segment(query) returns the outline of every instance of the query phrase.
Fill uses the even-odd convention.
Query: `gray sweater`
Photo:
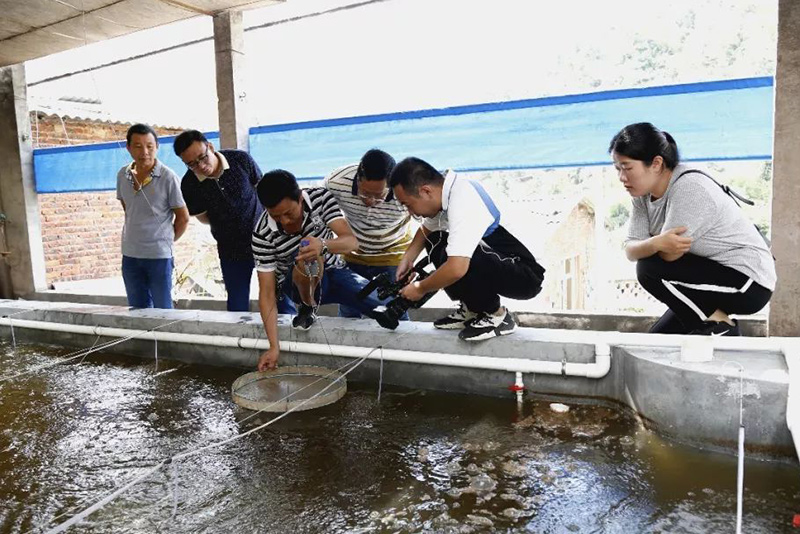
[[[678,178],[684,172],[692,169],[681,164],[674,169],[666,192],[661,198],[653,200],[650,194],[633,199],[633,206],[627,241],[642,240],[658,235],[667,229],[684,226],[689,229],[682,235],[694,238],[690,250],[691,254],[707,258],[743,273],[765,288],[774,291],[776,280],[775,264],[769,248],[757,230],[734,201],[713,181],[700,173],[690,173]]]

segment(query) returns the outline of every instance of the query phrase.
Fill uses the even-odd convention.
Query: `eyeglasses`
[[[357,195],[360,199],[366,202],[371,202],[377,204],[385,202],[388,192],[388,188],[385,188],[383,192],[380,196],[376,196],[363,194],[359,192]]]
[[[189,169],[194,169],[203,164],[208,160],[209,156],[209,147],[210,146],[206,145],[204,154],[193,161],[185,163]]]
[[[360,164],[356,172],[355,179],[358,185],[358,190],[357,195],[362,201],[377,204],[385,202],[387,196],[389,191],[389,187],[385,187],[380,194],[376,195],[372,194],[365,194],[361,192],[360,186],[364,178],[363,179]]]

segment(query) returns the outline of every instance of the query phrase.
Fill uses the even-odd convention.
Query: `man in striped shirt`
[[[332,194],[322,187],[301,190],[292,174],[284,170],[274,170],[265,174],[257,186],[258,198],[266,209],[256,224],[252,238],[252,246],[259,283],[259,307],[270,347],[259,359],[258,370],[276,368],[279,355],[279,343],[277,325],[277,313],[291,312],[290,299],[298,304],[298,314],[293,318],[292,327],[306,330],[310,328],[315,320],[314,309],[316,304],[338,303],[347,305],[370,317],[374,316],[373,309],[383,303],[371,296],[362,300],[356,295],[369,282],[347,268],[339,255],[357,250],[358,243]],[[317,295],[310,295],[315,288]]]
[[[358,242],[358,249],[344,255],[347,266],[353,271],[370,280],[382,272],[388,272],[393,280],[400,260],[411,242],[410,225],[410,216],[407,209],[394,198],[393,192],[388,186],[388,178],[395,165],[395,160],[386,152],[373,148],[364,154],[359,163],[341,167],[325,178],[324,185],[335,197]],[[361,317],[359,310],[340,304],[339,317]]]

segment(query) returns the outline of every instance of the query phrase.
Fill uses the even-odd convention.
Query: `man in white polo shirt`
[[[526,248],[500,224],[500,212],[482,186],[451,171],[443,175],[428,163],[418,158],[406,158],[397,165],[390,176],[390,183],[396,197],[411,213],[425,218],[399,265],[397,272],[398,279],[408,273],[424,248],[437,269],[423,281],[410,283],[401,290],[402,296],[415,302],[427,293],[442,289],[454,300],[462,301],[459,310],[433,323],[437,328],[460,329],[459,338],[468,341],[477,341],[514,332],[516,324],[510,312],[500,304],[500,296],[523,300],[531,299],[541,291],[544,270]]]

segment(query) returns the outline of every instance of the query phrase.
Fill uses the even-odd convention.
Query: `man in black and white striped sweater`
[[[257,196],[266,209],[258,221],[253,232],[252,246],[259,283],[259,308],[271,348],[260,356],[258,370],[276,368],[279,355],[279,343],[277,325],[277,313],[292,313],[291,300],[298,304],[298,313],[293,319],[293,328],[309,329],[315,321],[314,309],[316,304],[339,303],[356,309],[363,315],[374,317],[373,309],[384,303],[372,296],[361,299],[356,295],[369,282],[346,267],[340,255],[357,250],[358,242],[332,194],[323,187],[300,189],[294,176],[286,170],[274,170],[265,174],[257,186]]]

